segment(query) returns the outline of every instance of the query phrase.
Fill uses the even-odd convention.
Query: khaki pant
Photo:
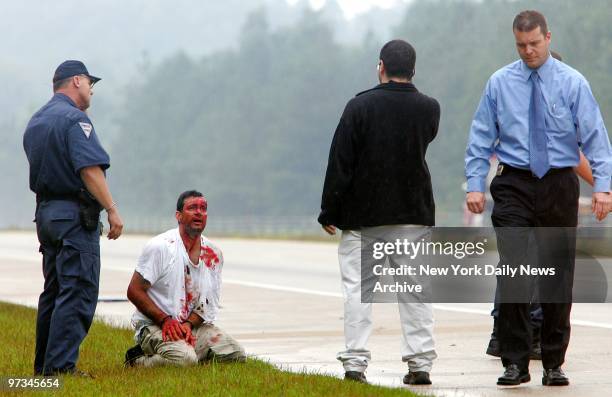
[[[213,360],[221,362],[242,362],[246,360],[246,353],[240,344],[228,334],[219,328],[211,324],[203,324],[191,330],[196,338],[195,347],[188,344],[183,340],[163,342],[162,331],[158,326],[152,325],[146,327],[141,331],[138,342],[146,355],[136,360],[135,364],[147,367],[166,365],[188,366],[209,360]]]

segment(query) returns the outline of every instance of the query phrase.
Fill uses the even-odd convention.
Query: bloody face
[[[206,226],[207,218],[207,200],[203,197],[189,197],[185,199],[182,211],[177,211],[176,216],[180,227],[184,228],[188,235],[192,235],[201,234]]]

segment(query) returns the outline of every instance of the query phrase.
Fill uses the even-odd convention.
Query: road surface
[[[334,356],[343,346],[342,300],[336,250],[338,244],[304,242],[228,239],[213,239],[223,250],[225,259],[223,291],[219,325],[243,343],[248,353],[271,362],[282,368],[296,371],[305,370],[342,376],[344,370]],[[435,304],[436,327],[435,332],[438,356],[431,374],[433,387],[412,387],[414,391],[442,396],[612,396],[612,304],[575,304],[572,313],[572,338],[564,367],[572,383],[569,387],[553,388],[541,386],[541,362],[531,362],[532,381],[515,389],[500,389],[494,383],[503,370],[500,361],[484,354],[491,327],[490,304]],[[35,306],[42,288],[41,259],[35,234],[31,232],[0,232],[0,300]],[[112,324],[128,326],[133,307],[125,300],[125,292],[140,251],[150,236],[122,236],[118,241],[102,241],[102,264],[100,294],[97,316]],[[399,354],[400,336],[399,315],[395,304],[375,304],[374,309],[374,331],[370,341],[372,361],[367,373],[369,382],[404,388],[400,379],[408,371]]]

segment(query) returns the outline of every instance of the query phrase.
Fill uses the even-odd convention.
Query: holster
[[[81,189],[78,195],[79,209],[79,215],[81,224],[84,229],[88,231],[95,231],[99,225],[100,219],[100,214],[102,207],[97,201],[87,190]]]

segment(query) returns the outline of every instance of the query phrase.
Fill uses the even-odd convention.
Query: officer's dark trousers
[[[530,265],[546,267],[554,266],[556,272],[554,277],[546,276],[537,277],[539,297],[543,314],[541,333],[542,361],[544,369],[554,368],[563,364],[570,337],[570,316],[575,254],[575,228],[577,221],[579,190],[578,179],[571,168],[550,172],[541,179],[534,178],[530,173],[510,171],[494,178],[490,187],[494,202],[492,220],[497,235],[500,266],[508,265],[516,268],[529,261],[529,238],[534,235],[537,248],[538,263]],[[528,368],[531,345],[530,318],[529,311],[533,277],[519,276],[514,278],[504,277],[499,279],[500,299],[498,322],[498,333],[503,366],[516,363],[522,368]]]
[[[75,368],[78,357],[79,347],[90,327],[97,303],[100,267],[99,238],[99,231],[86,231],[81,227],[79,217],[79,207],[77,202],[62,200],[40,202],[36,214],[37,232],[43,257],[44,290],[39,298],[36,334],[36,346],[34,368],[36,374],[52,374],[56,372],[69,372]]]

